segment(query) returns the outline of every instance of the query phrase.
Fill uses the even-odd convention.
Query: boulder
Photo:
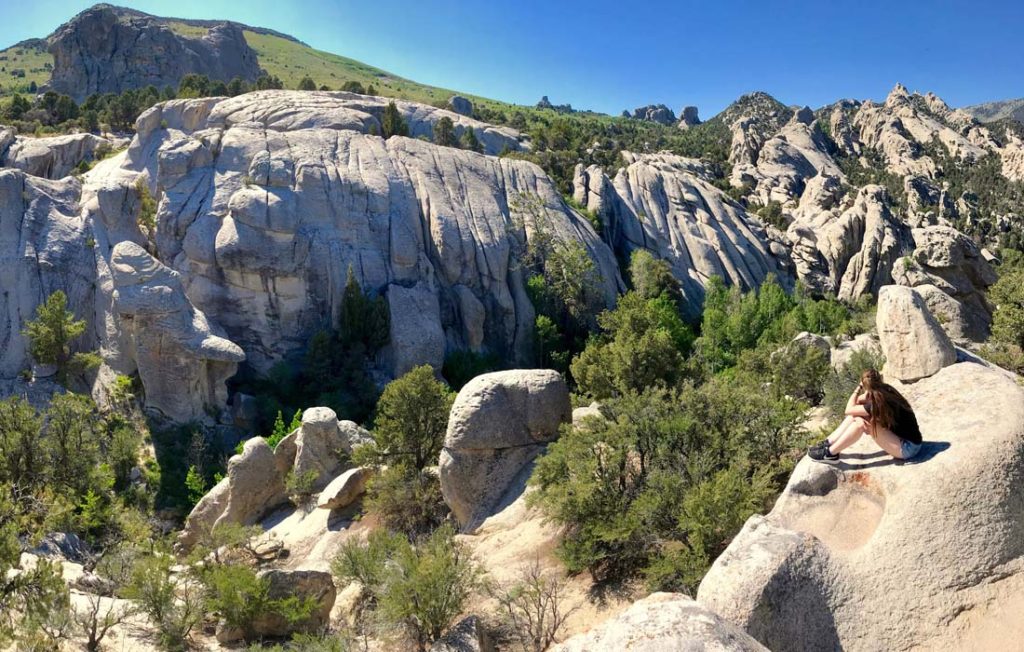
[[[876,320],[882,351],[886,359],[886,374],[902,381],[912,381],[933,375],[942,368],[956,362],[956,351],[948,336],[932,314],[920,293],[913,289],[901,286],[886,286],[880,291]]]
[[[1024,476],[1024,457],[1006,452],[1024,450],[1024,389],[1007,373],[975,362],[961,362],[941,368],[934,374],[907,386],[893,381],[915,410],[925,442],[920,456],[906,462],[894,462],[866,436],[842,455],[838,466],[823,465],[804,458],[796,467],[785,489],[768,515],[752,517],[709,570],[698,590],[698,601],[773,650],[849,650],[962,649],[955,641],[965,632],[950,624],[958,615],[969,611],[972,628],[998,627],[1006,615],[988,608],[1005,596],[1000,585],[1024,580],[1020,560],[1024,552],[1024,493],[1019,479]]]
[[[430,652],[494,652],[495,648],[490,639],[482,621],[478,616],[471,615],[464,618],[451,627],[444,635],[429,648]]]
[[[230,458],[226,476],[198,502],[187,518],[177,543],[180,550],[188,551],[204,536],[220,523],[254,524],[272,509],[288,501],[283,477],[278,468],[273,452],[262,437],[254,437],[245,442],[241,453]]]
[[[315,407],[304,410],[302,417],[302,424],[295,439],[296,449],[291,470],[295,477],[313,477],[311,487],[315,492],[327,485],[341,467],[343,455],[352,451],[347,438],[340,428],[336,413],[328,407]]]
[[[880,360],[879,367],[884,360],[884,356],[876,334],[861,333],[857,335],[851,340],[839,342],[831,351],[831,363],[834,370],[838,373],[850,362],[856,353],[863,352]]]
[[[358,467],[346,471],[329,483],[319,495],[317,506],[318,508],[331,510],[344,508],[356,501],[366,490],[367,484],[374,471],[368,467]]]
[[[571,422],[572,415],[567,385],[559,373],[548,370],[514,370],[484,374],[473,379],[459,392],[451,411],[439,468],[442,494],[464,531],[470,531],[508,500],[506,494],[521,492],[534,458],[544,450],[545,445],[558,437],[561,425]]]
[[[633,119],[655,122],[664,125],[670,125],[676,122],[676,118],[672,110],[663,104],[649,105],[637,108],[633,110],[632,114],[626,114]]]
[[[5,151],[2,144],[3,136],[0,134],[0,166],[21,169],[29,175],[51,179],[60,179],[72,173],[80,163],[93,161],[101,144],[109,148],[113,145],[108,139],[88,133],[84,134],[71,134],[39,138],[31,137],[18,137]]]
[[[814,348],[822,352],[827,360],[831,360],[832,348],[831,343],[826,337],[805,331],[800,333],[794,337],[790,344],[802,347]]]
[[[654,593],[636,602],[622,613],[585,633],[579,634],[552,648],[550,652],[658,652],[681,651],[732,652],[766,652],[767,649],[743,631],[683,594],[667,593]]]
[[[455,95],[448,99],[448,107],[456,113],[465,116],[472,116],[473,112],[473,103],[468,99],[459,95]]]
[[[52,532],[45,535],[30,551],[33,555],[53,560],[68,561],[83,564],[91,557],[89,550],[85,543],[74,533]]]

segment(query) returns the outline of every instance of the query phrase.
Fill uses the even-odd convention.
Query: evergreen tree
[[[305,91],[315,91],[317,87],[313,79],[308,76],[304,76],[300,81],[298,85],[298,90]]]
[[[408,126],[402,117],[394,101],[390,101],[385,109],[381,123],[382,129],[382,134],[385,139],[395,136],[408,136]]]
[[[461,148],[479,153],[483,153],[483,144],[479,141],[473,128],[466,128],[463,133],[460,139]]]
[[[438,145],[449,147],[455,147],[457,143],[454,130],[454,125],[451,119],[446,116],[436,122],[433,127],[434,133],[434,142]]]
[[[73,313],[67,308],[67,295],[59,289],[49,296],[46,302],[37,307],[36,319],[27,323],[23,333],[29,340],[29,352],[38,363],[56,365],[60,382],[64,383],[74,358],[70,348],[71,342],[79,337],[85,332],[86,324],[85,320],[76,320]]]

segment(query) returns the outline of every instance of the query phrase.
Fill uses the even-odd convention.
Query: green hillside
[[[53,58],[45,48],[45,41],[39,40],[19,43],[0,52],[0,95],[30,92],[33,81],[38,87],[49,81],[53,65]]]

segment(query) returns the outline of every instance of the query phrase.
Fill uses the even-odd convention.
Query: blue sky
[[[648,103],[665,103],[674,110],[690,103],[699,107],[702,117],[710,117],[742,93],[764,89],[786,103],[818,106],[843,97],[882,98],[897,81],[914,90],[933,90],[954,106],[1024,96],[1024,0],[942,0],[776,1],[632,2],[628,0],[548,1],[437,1],[146,0],[122,3],[157,15],[227,19],[282,30],[320,49],[348,56],[422,82],[529,105],[547,94],[553,102],[612,113]],[[0,0],[0,48],[25,38],[46,35],[70,16],[94,3],[88,1]]]

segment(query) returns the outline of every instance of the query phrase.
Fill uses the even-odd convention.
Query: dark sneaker
[[[827,448],[830,444],[829,439],[823,439],[823,440],[810,446],[808,449],[808,451],[816,449]]]
[[[830,464],[834,464],[838,463],[840,459],[838,454],[832,454],[826,445],[821,447],[815,447],[809,450],[808,455],[812,460],[823,463]]]

